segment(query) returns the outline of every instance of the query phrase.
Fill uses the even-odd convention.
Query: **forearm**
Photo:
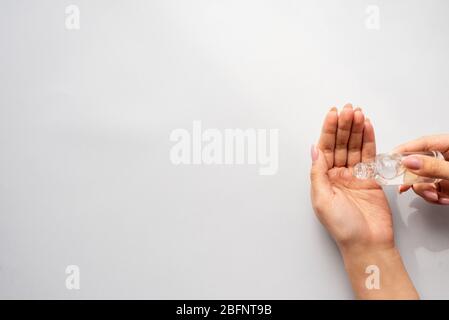
[[[361,247],[354,247],[350,248],[340,248],[345,265],[346,270],[349,276],[355,294],[358,299],[419,299],[419,295],[409,277],[399,253],[396,248],[368,249]]]

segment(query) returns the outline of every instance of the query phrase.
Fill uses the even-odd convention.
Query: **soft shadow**
[[[421,198],[411,193],[398,196],[397,192],[393,189],[386,189],[386,193],[389,199],[390,206],[392,210],[396,244],[399,249],[404,262],[409,273],[412,278],[415,285],[419,292],[426,288],[426,284],[422,282],[423,278],[417,256],[417,249],[422,248],[432,252],[440,252],[449,249],[449,207],[434,205],[426,202]]]
[[[419,197],[410,202],[410,207],[416,209],[416,210],[409,215],[407,221],[407,231],[413,235],[414,248],[423,247],[434,252],[438,252],[449,249],[449,206],[441,206],[428,203]]]

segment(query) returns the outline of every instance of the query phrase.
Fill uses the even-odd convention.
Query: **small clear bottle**
[[[419,155],[428,156],[444,160],[444,157],[442,153],[438,151],[430,151],[426,152],[415,152],[378,154],[373,162],[365,163],[358,163],[353,170],[353,174],[356,178],[365,180],[366,179],[373,179],[380,185],[411,185],[417,183],[435,183],[442,180],[419,176],[409,171],[403,166],[401,162],[403,158],[412,155]]]

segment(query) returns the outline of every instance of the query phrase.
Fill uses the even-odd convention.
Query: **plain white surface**
[[[309,147],[317,138],[326,109],[349,102],[362,106],[375,125],[380,153],[400,143],[425,134],[448,132],[449,102],[449,1],[338,1],[182,0],[134,1],[0,1],[0,298],[203,298],[266,299],[353,298],[336,246],[315,218],[309,202]],[[449,298],[449,208],[429,206],[409,193],[398,198],[392,188],[388,193],[393,211],[397,243],[415,285],[423,298]],[[174,166],[169,162],[170,132],[177,128],[190,128],[193,120],[200,120],[207,128],[279,128],[280,166],[277,176],[258,176],[255,166]],[[81,290],[71,292],[65,288],[65,266],[75,264],[81,268]],[[81,30],[65,30],[65,6],[76,3],[81,11]],[[365,29],[366,5],[380,6],[380,31]]]

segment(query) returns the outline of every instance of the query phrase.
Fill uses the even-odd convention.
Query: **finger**
[[[422,183],[420,184],[414,184],[413,187],[413,191],[427,201],[433,203],[438,203],[439,198],[438,193],[434,184]]]
[[[323,152],[319,148],[312,146],[311,154],[312,158],[311,181],[311,189],[312,203],[314,207],[315,211],[320,211],[325,204],[328,203],[329,199],[333,194],[333,192],[329,178],[327,173],[329,168],[325,157]]]
[[[442,197],[449,198],[449,181],[445,180],[442,180],[442,181],[438,183],[438,187],[437,189],[439,193]]]
[[[414,192],[423,198],[427,201],[432,203],[444,205],[449,205],[449,182],[444,180],[439,184],[439,188],[436,187],[435,184],[417,184],[413,185]]]
[[[375,134],[374,129],[370,120],[366,118],[365,123],[365,125],[363,135],[362,156],[362,161],[364,162],[371,161],[375,158],[376,154],[376,147]]]
[[[449,162],[442,159],[438,159],[433,157],[428,156],[416,155],[412,155],[406,157],[402,159],[401,163],[410,171],[420,176],[438,179],[442,179],[449,180]]]
[[[444,205],[449,205],[449,181],[445,180],[442,180],[442,181],[438,183],[437,192],[438,190],[438,196],[439,198],[438,203]]]
[[[401,194],[407,191],[413,187],[410,185],[400,185],[398,188],[398,193]]]
[[[343,108],[338,118],[338,126],[336,139],[334,159],[334,166],[338,167],[342,167],[346,166],[347,160],[348,147],[349,137],[350,137],[354,113],[352,105],[348,104]]]
[[[323,152],[329,168],[332,168],[334,164],[334,153],[336,136],[338,121],[338,115],[337,108],[333,107],[328,113],[325,118],[322,129],[320,138],[317,147]]]
[[[357,108],[354,113],[354,118],[348,145],[348,158],[347,162],[348,166],[353,166],[361,161],[361,155],[363,138],[363,134],[365,119],[363,112]]]
[[[440,151],[443,153],[447,153],[449,150],[449,134],[443,134],[445,135],[440,135],[426,136],[403,144],[396,147],[393,151],[396,153],[406,152],[429,151]]]
[[[400,194],[412,188],[414,192],[423,198],[427,201],[432,203],[436,203],[444,205],[449,205],[449,181],[443,180],[437,184],[426,183],[416,184],[411,186],[407,185],[403,185],[399,187],[399,192]]]

